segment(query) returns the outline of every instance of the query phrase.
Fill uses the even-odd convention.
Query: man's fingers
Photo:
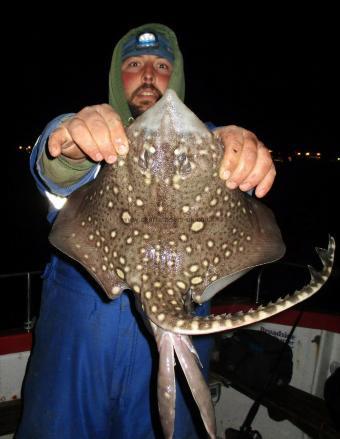
[[[221,163],[220,170],[220,177],[225,180],[229,179],[232,173],[237,166],[242,151],[243,145],[234,141],[233,140],[232,146],[226,146],[224,156]]]
[[[227,182],[227,186],[231,189],[233,189],[237,187],[245,181],[250,173],[252,172],[257,159],[257,153],[256,144],[248,142],[243,145],[243,147],[238,155],[237,159],[238,161]]]
[[[116,149],[111,139],[111,135],[109,127],[105,119],[102,114],[101,108],[104,105],[94,105],[96,106],[86,107],[80,111],[74,119],[69,122],[68,129],[73,137],[73,134],[77,136],[77,144],[83,151],[95,161],[99,161],[103,159],[109,163],[113,163],[116,159],[117,153]]]
[[[222,138],[225,148],[225,152],[221,166],[220,173],[220,177],[227,180],[227,186],[232,189],[238,187],[240,183],[244,181],[251,171],[256,163],[258,140],[254,134],[246,130],[237,127],[222,131]]]
[[[113,163],[117,160],[117,155],[126,155],[128,151],[128,140],[126,136],[125,130],[119,115],[113,109],[110,105],[106,104],[85,107],[74,116],[66,120],[51,134],[48,145],[51,154],[54,158],[61,154],[72,159],[81,159],[87,156],[95,161],[99,161],[104,160],[109,163]]]
[[[259,142],[257,148],[257,155],[252,163],[249,163],[249,170],[248,174],[243,177],[239,182],[239,186],[241,190],[246,191],[253,188],[261,183],[263,179],[268,173],[270,169],[273,165],[273,162],[269,150],[262,144],[264,143]]]
[[[264,196],[268,193],[272,186],[276,175],[276,171],[274,165],[272,165],[272,166],[267,174],[256,188],[255,192],[256,196],[260,198]]]
[[[225,150],[220,169],[220,177],[226,180],[226,184],[230,189],[234,189],[238,187],[245,192],[256,187],[256,195],[260,197],[264,196],[272,186],[276,173],[270,152],[257,138],[253,133],[235,126],[221,128],[216,131],[218,136],[222,139]]]
[[[81,118],[76,115],[76,116],[68,120],[66,127],[70,137],[74,143],[72,146],[66,143],[62,147],[62,153],[66,156],[73,158],[74,152],[75,145],[79,150],[79,155],[91,157],[90,158],[95,161],[99,161],[103,159],[103,155],[102,155],[97,143],[89,128],[87,123]]]
[[[246,177],[240,182],[239,186],[242,191],[247,191],[261,184],[264,178],[266,178],[272,167],[275,172],[275,168],[272,161],[271,155],[268,149],[260,142],[257,149],[257,156],[255,164],[253,164],[253,167]]]
[[[56,157],[60,155],[62,152],[62,145],[64,145],[69,142],[73,142],[67,130],[62,126],[61,126],[55,130],[49,137],[48,144],[48,150],[52,157]]]
[[[102,104],[104,105],[99,106],[98,111],[101,115],[105,121],[108,127],[110,134],[110,138],[113,146],[118,155],[126,155],[128,151],[129,147],[128,140],[126,136],[125,130],[121,120],[118,114],[113,110],[111,106],[107,104]]]

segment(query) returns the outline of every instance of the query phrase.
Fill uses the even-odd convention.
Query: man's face
[[[127,58],[123,61],[121,70],[122,74],[122,79],[126,97],[131,110],[134,117],[136,117],[154,105],[162,96],[167,89],[172,70],[172,65],[167,59],[158,57],[153,55],[142,55]]]

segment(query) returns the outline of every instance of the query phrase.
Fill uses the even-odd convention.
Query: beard
[[[149,100],[142,101],[137,105],[132,102],[134,99],[140,92],[145,91],[151,91],[155,94],[156,98],[156,102],[161,99],[162,95],[162,94],[159,89],[158,89],[154,86],[151,84],[145,85],[147,84],[144,84],[139,87],[132,93],[131,97],[128,102],[128,105],[131,112],[133,118],[135,118],[142,114],[145,110],[145,106],[149,104]]]

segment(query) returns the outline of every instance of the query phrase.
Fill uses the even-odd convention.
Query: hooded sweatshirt
[[[125,96],[121,75],[121,70],[122,48],[131,36],[136,36],[141,33],[148,31],[164,35],[170,43],[174,56],[173,70],[171,76],[168,87],[174,90],[182,101],[184,101],[185,86],[182,55],[180,51],[175,33],[169,28],[161,24],[151,23],[133,29],[126,34],[117,44],[113,53],[109,77],[109,102],[114,109],[118,112],[123,122],[124,126],[128,126],[133,119]]]
[[[120,39],[114,49],[109,76],[109,103],[121,117],[124,126],[127,127],[133,120],[125,95],[121,74],[122,54],[122,49],[127,41],[132,36],[136,36],[141,33],[148,31],[164,35],[170,43],[174,56],[173,68],[168,87],[175,90],[180,99],[184,101],[185,85],[183,63],[183,59],[175,33],[171,29],[164,25],[156,23],[149,23],[133,29]],[[80,162],[60,156],[54,159],[50,159],[44,151],[41,157],[43,172],[47,178],[62,187],[68,187],[76,183],[97,164],[93,161],[86,159]]]

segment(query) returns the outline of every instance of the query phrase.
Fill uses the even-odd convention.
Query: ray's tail
[[[174,428],[176,395],[175,372],[175,353],[183,371],[199,410],[208,435],[212,439],[216,439],[216,431],[214,410],[209,389],[201,371],[199,357],[191,341],[190,334],[206,334],[230,329],[230,330],[262,320],[281,312],[307,299],[317,292],[329,278],[333,266],[335,249],[335,243],[334,238],[330,236],[328,249],[315,248],[323,264],[322,270],[318,271],[309,266],[311,281],[300,290],[291,295],[279,299],[274,303],[269,303],[266,307],[261,306],[244,314],[242,312],[234,314],[202,317],[194,317],[188,316],[176,321],[163,321],[156,324],[150,320],[151,327],[155,336],[159,352],[158,391],[158,406],[165,438],[169,439],[173,438]]]
[[[175,353],[183,371],[194,399],[198,407],[207,432],[211,439],[216,439],[216,433],[215,416],[209,388],[202,374],[200,361],[197,353],[189,337],[190,336],[172,333],[163,329],[151,322],[151,326],[155,336],[159,352],[158,389],[158,405],[163,431],[166,439],[172,439],[174,431],[176,393],[175,372]]]
[[[288,309],[293,306],[309,298],[317,292],[323,286],[330,276],[333,267],[335,248],[335,241],[330,235],[329,240],[328,249],[315,248],[321,260],[323,268],[319,271],[308,265],[311,277],[311,281],[306,285],[292,294],[279,299],[275,302],[270,302],[265,306],[260,305],[257,309],[251,309],[245,313],[241,311],[237,313],[233,314],[210,315],[206,317],[193,317],[189,315],[175,321],[165,321],[161,323],[157,322],[162,328],[176,333],[189,335],[214,333],[225,330],[231,330],[263,320]]]

